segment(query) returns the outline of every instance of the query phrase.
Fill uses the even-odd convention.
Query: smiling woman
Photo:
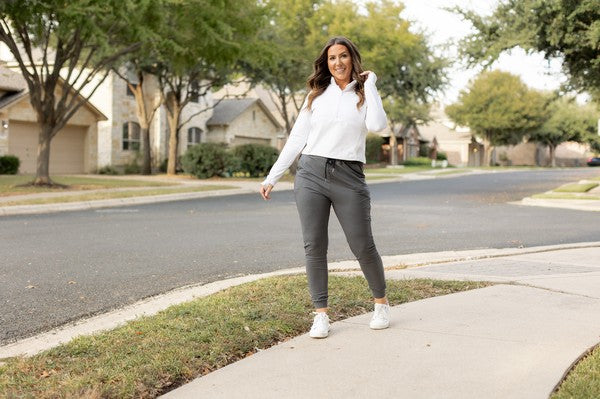
[[[375,304],[375,311],[370,324],[371,329],[386,329],[389,325],[389,307],[386,295],[386,285],[381,257],[377,251],[371,231],[370,196],[363,171],[367,131],[377,132],[387,127],[387,117],[375,85],[377,77],[372,71],[363,71],[360,55],[355,45],[346,37],[334,37],[327,42],[314,64],[314,71],[307,81],[310,91],[286,144],[260,189],[263,199],[268,200],[273,187],[297,156],[301,152],[294,184],[295,197],[302,227],[309,289],[315,310],[315,315],[310,334],[312,338],[325,338],[329,335],[328,300],[328,273],[327,260],[329,215],[333,206],[351,249],[358,260],[372,292]]]

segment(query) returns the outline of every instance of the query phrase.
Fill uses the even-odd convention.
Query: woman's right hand
[[[270,194],[273,188],[273,185],[269,184],[265,186],[263,185],[261,185],[260,189],[260,193],[262,197],[265,201],[270,199]]]

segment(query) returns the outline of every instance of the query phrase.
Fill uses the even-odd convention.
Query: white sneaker
[[[370,328],[375,330],[380,329],[384,329],[389,327],[390,311],[389,304],[383,304],[375,303],[374,313],[370,322]]]
[[[330,328],[329,320],[328,315],[324,312],[314,312],[315,316],[309,335],[312,338],[327,338]]]

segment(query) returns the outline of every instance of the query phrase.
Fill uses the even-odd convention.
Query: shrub
[[[384,143],[384,138],[376,134],[368,133],[366,140],[366,146],[365,150],[366,160],[367,163],[377,163],[381,161],[382,155],[382,146]]]
[[[109,175],[119,175],[120,173],[116,168],[110,165],[106,165],[98,170],[98,174]]]
[[[141,172],[141,168],[137,161],[135,160],[126,165],[124,169],[124,173],[127,174],[140,174]]]
[[[447,160],[447,156],[446,153],[438,151],[437,154],[437,155],[436,159],[439,160]]]
[[[233,154],[238,159],[239,167],[235,172],[240,172],[249,174],[250,177],[256,177],[265,176],[271,168],[277,159],[278,155],[278,151],[274,148],[266,145],[252,144],[244,144],[233,148]]]
[[[432,161],[430,158],[424,157],[414,157],[406,160],[403,164],[406,166],[431,166]]]
[[[220,143],[201,143],[189,148],[181,159],[181,162],[184,172],[191,174],[199,178],[209,178],[215,176],[221,176],[225,174],[231,174],[235,168],[236,164],[236,160],[231,153],[227,151],[225,145]]]
[[[3,156],[0,156],[0,174],[17,174],[20,165],[20,161],[18,157],[11,155],[7,155]]]

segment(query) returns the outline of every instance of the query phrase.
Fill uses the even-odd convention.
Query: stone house
[[[136,113],[136,101],[126,82],[112,71],[92,95],[89,101],[57,136],[52,140],[50,173],[92,173],[105,166],[111,166],[123,169],[128,164],[141,162],[140,146],[141,142],[140,127]],[[260,142],[281,147],[282,126],[262,101],[241,102],[246,106],[229,106],[225,108],[226,103],[212,110],[214,96],[210,93],[203,97],[196,96],[182,111],[178,153],[183,154],[189,146],[206,141],[220,141],[233,145],[249,142]],[[0,75],[0,115],[6,123],[0,124],[0,154],[12,152],[22,160],[21,173],[32,173],[31,162],[35,163],[37,137],[36,133],[23,133],[24,130],[36,132],[36,116],[28,101],[25,84],[14,58],[4,45],[0,42],[0,64],[6,73]],[[155,169],[168,155],[169,132],[165,107],[160,106],[155,113],[150,130],[150,143]],[[150,77],[144,81],[150,97],[160,97],[157,81]],[[13,109],[11,116],[14,120],[19,110],[19,116],[27,125],[25,130],[21,122],[11,124],[7,113],[9,109]],[[207,122],[215,113],[214,132],[210,134]],[[25,141],[29,142],[27,148],[14,146]],[[64,160],[72,166],[56,166]],[[20,105],[14,104],[18,96]],[[136,82],[130,75],[129,80]],[[68,159],[78,159],[72,162]]]
[[[10,154],[19,157],[21,163],[20,168],[20,173],[35,173],[36,169],[37,151],[39,129],[35,112],[30,104],[27,84],[21,75],[0,65],[0,155]],[[52,140],[50,154],[50,173],[56,174],[65,173],[88,173],[97,170],[98,142],[98,125],[107,121],[107,117],[90,103],[86,102]]]
[[[242,98],[238,99],[221,99],[213,110],[212,116],[206,123],[207,128],[206,141],[211,142],[221,142],[231,146],[246,144],[259,144],[266,145],[281,149],[285,138],[282,126],[266,106],[260,98]]]

